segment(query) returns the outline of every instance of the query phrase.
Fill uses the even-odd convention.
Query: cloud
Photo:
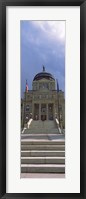
[[[60,40],[60,42],[64,42],[65,40],[65,21],[34,21],[31,23],[35,26],[39,27],[46,35],[46,37],[50,38],[54,40]]]
[[[24,26],[24,28],[22,34],[23,34],[27,41],[28,42],[34,43],[35,44],[39,46],[44,43],[44,39],[49,45],[49,43],[56,42],[57,45],[59,45],[59,44],[64,46],[65,42],[65,21],[25,21],[21,23],[23,29]],[[23,25],[27,24],[27,27]]]
[[[46,69],[46,71],[51,73],[54,75],[55,79],[58,78],[60,86],[61,89],[64,90],[64,84],[65,74],[64,76],[65,70],[65,22],[63,21],[21,21],[21,63],[22,67],[21,71],[22,91],[23,92],[25,88],[25,83],[26,79],[28,80],[29,88],[30,90],[32,87],[32,81],[34,76],[38,73],[42,71],[42,65],[45,65]]]

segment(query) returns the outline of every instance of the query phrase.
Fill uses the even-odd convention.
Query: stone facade
[[[46,73],[45,70],[41,73],[37,74],[33,80],[32,85],[32,90],[27,91],[27,89],[24,93],[24,98],[22,99],[21,106],[21,125],[22,127],[28,122],[31,117],[34,120],[55,120],[56,117],[59,121],[60,126],[63,128],[65,128],[65,105],[64,92],[60,90],[59,89],[57,93],[56,83],[55,80],[50,73]]]

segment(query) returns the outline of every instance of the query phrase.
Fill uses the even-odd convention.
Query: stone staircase
[[[47,134],[45,133],[52,134],[53,133],[54,134],[58,134],[59,133],[59,129],[58,129],[56,124],[55,121],[45,120],[47,121],[40,121],[42,120],[38,121],[40,120],[37,121],[33,120],[30,125],[29,128],[28,128],[23,132],[26,134],[41,134],[39,133],[45,134],[43,133]]]
[[[38,128],[44,128],[49,129],[57,127],[56,126],[54,121],[48,120],[43,121],[39,120],[35,121],[34,119],[31,123],[30,127],[29,128],[31,129],[40,127]]]
[[[34,133],[36,134],[25,134],[21,135],[21,173],[59,173],[65,173],[65,142],[64,135],[56,134],[38,134]]]

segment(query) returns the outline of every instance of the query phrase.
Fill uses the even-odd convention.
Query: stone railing
[[[22,131],[22,135],[24,133],[25,129],[27,129],[28,127],[28,130],[30,125],[33,119],[30,119],[24,126],[23,130]]]
[[[30,125],[33,120],[34,119],[30,119],[27,124],[27,128],[29,129]]]
[[[65,129],[61,129],[59,126],[59,122],[57,118],[56,117],[55,121],[57,125],[57,127],[59,131],[59,133],[65,134]]]
[[[25,126],[22,131],[22,135],[23,134],[26,128]]]
[[[55,120],[57,125],[59,125],[59,122],[57,118]]]
[[[56,117],[55,121],[57,125],[57,127],[59,131],[60,135],[62,133],[61,128],[59,126],[59,122],[57,118]]]

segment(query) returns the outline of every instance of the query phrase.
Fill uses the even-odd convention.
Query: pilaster
[[[41,103],[39,103],[39,120],[41,120]]]
[[[48,104],[46,104],[46,108],[47,114],[47,121],[48,119]]]

